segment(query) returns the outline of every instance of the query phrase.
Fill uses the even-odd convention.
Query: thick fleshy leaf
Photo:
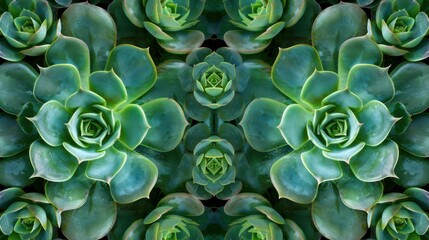
[[[66,124],[70,119],[71,115],[64,105],[59,102],[55,100],[52,100],[47,102],[43,105],[35,117],[29,118],[34,124],[43,140],[47,143],[52,146],[60,146],[61,144],[69,139],[69,137],[67,129]]]
[[[285,141],[281,133],[277,127],[279,126],[284,111],[286,107],[286,105],[278,101],[266,98],[262,98],[254,100],[250,103],[244,113],[243,118],[240,124],[243,128],[244,134],[249,144],[256,150],[266,152],[282,146],[286,145]]]
[[[338,188],[339,193],[342,200],[345,205],[351,209],[360,210],[368,212],[370,208],[376,204],[381,198],[383,194],[383,186],[381,182],[364,182],[356,178],[353,173],[344,165],[344,174],[342,178],[338,179],[335,183]]]
[[[204,35],[201,31],[191,30],[184,30],[177,32],[169,32],[169,35],[175,40],[164,40],[158,39],[159,45],[165,50],[170,53],[177,54],[184,54],[188,53],[197,48],[201,46],[205,39]]]
[[[163,215],[173,209],[173,207],[171,206],[161,206],[156,208],[147,215],[144,219],[144,224],[150,224],[160,219],[162,216]]]
[[[404,191],[404,194],[411,197],[422,209],[427,211],[429,208],[429,192],[426,190],[420,188],[412,187],[413,188],[409,188]]]
[[[24,192],[22,189],[15,187],[11,187],[13,188],[10,188],[0,191],[0,209],[4,210],[4,209],[9,207],[9,206],[15,199],[24,194]]]
[[[358,64],[351,68],[348,76],[347,85],[350,91],[358,95],[364,104],[372,100],[377,100],[381,102],[386,102],[392,99],[394,95],[395,91],[392,80],[389,76],[388,72],[388,68],[382,68],[374,65],[366,64]]]
[[[49,200],[51,202],[57,207],[60,212],[80,208],[86,201],[93,181],[89,179],[85,176],[85,166],[81,166],[70,180],[63,182],[47,182],[45,186],[45,190],[46,196]]]
[[[86,176],[91,179],[105,182],[110,184],[111,179],[121,170],[125,163],[128,156],[124,153],[115,149],[114,147],[109,147],[111,148],[106,149],[106,154],[102,157],[96,160],[89,162],[86,171]]]
[[[389,133],[394,123],[399,120],[399,119],[392,116],[386,106],[382,103],[376,100],[372,100],[365,104],[360,112],[357,113],[356,116],[359,122],[363,124],[360,129],[359,134],[357,138],[361,140],[370,146],[376,146],[381,143],[382,143]]]
[[[255,208],[259,206],[271,207],[269,201],[262,196],[258,194],[252,193],[240,193],[240,194],[233,196],[225,205],[224,209],[225,213],[231,216],[247,216],[253,214],[260,214],[260,211]]]
[[[272,80],[275,86],[282,92],[297,103],[301,102],[300,98],[303,87],[308,78],[312,75],[315,70],[320,71],[323,69],[319,56],[315,49],[313,47],[306,45],[298,45],[285,49],[281,49],[272,67]]]
[[[186,120],[180,105],[171,99],[159,98],[141,105],[144,113],[147,119],[148,124],[150,127],[145,138],[142,142],[143,145],[156,150],[165,152],[173,150],[180,142],[183,137],[184,131],[188,124]]]
[[[350,69],[357,64],[369,64],[380,65],[382,61],[383,57],[382,51],[380,50],[378,46],[369,36],[366,35],[361,37],[356,37],[346,40],[341,46],[339,50],[338,63],[338,74],[341,80],[340,83],[340,89],[345,88],[347,84],[347,80],[349,73]]]
[[[40,140],[34,142],[31,146],[29,151],[31,163],[34,169],[34,173],[32,177],[41,177],[49,181],[54,182],[63,182],[69,180],[74,174],[77,169],[79,163],[78,163],[77,159],[61,146],[55,147],[49,145]]]
[[[90,66],[91,72],[98,70],[103,70],[106,64],[109,53],[116,43],[116,37],[117,35],[116,26],[111,16],[103,8],[87,3],[79,3],[70,6],[62,15],[61,19],[62,27],[62,33],[66,35],[78,38],[84,41],[89,48],[91,65]],[[82,23],[84,23],[86,27],[82,27]],[[76,51],[71,49],[69,50]]]
[[[405,59],[409,61],[416,62],[424,60],[429,57],[429,39],[425,38],[420,42],[420,44],[414,48],[413,47],[413,51],[405,54],[404,57]]]
[[[17,155],[10,157],[1,159],[0,164],[0,184],[6,187],[25,187],[33,183],[35,179],[29,179],[33,173],[33,168],[31,165],[29,155],[27,151],[25,151]]]
[[[142,141],[146,136],[151,127],[147,121],[145,113],[141,107],[135,104],[130,104],[120,111],[116,113],[116,117],[121,123],[121,131],[119,139],[122,143],[130,149],[136,148]]]
[[[414,156],[406,152],[401,151],[399,155],[399,159],[396,167],[395,168],[395,173],[398,178],[394,180],[397,184],[405,188],[410,187],[423,187],[429,183],[429,175],[425,173],[429,172],[429,161],[426,159]]]
[[[153,23],[148,21],[146,21],[142,24],[144,24],[144,28],[154,37],[157,39],[162,40],[170,40],[170,41],[174,39],[160,28],[160,27]]]
[[[204,206],[199,199],[194,196],[191,195],[186,193],[174,193],[166,196],[158,202],[158,207],[161,206],[170,206],[174,208],[168,213],[171,213],[184,216],[198,216],[204,213]]]
[[[110,194],[107,185],[101,183],[97,183],[92,186],[87,200],[83,206],[77,209],[63,212],[62,215],[62,222],[61,231],[69,240],[79,240],[83,239],[92,240],[96,240],[101,238],[107,234],[113,226],[115,222],[117,213],[117,207]]]
[[[390,177],[396,177],[394,170],[396,165],[398,161],[399,151],[398,147],[396,143],[390,140],[387,140],[382,143],[374,147],[366,146],[356,155],[350,160],[350,167],[356,177],[360,180],[366,182],[372,182],[379,181],[385,178]]]
[[[242,30],[230,30],[225,33],[224,38],[225,43],[231,48],[238,52],[242,54],[254,54],[262,51],[270,45],[271,40],[258,41],[254,38],[258,38],[259,32],[253,32]]]
[[[31,103],[36,104],[37,102],[33,95],[33,89],[34,83],[37,77],[37,73],[33,68],[28,65],[24,63],[4,63],[0,65],[0,108],[4,111],[11,114],[17,115],[21,110],[23,106],[27,103]]]
[[[144,26],[143,24],[147,17],[144,10],[143,1],[137,0],[125,0],[121,2],[123,3],[122,7],[125,13],[125,14],[132,23],[137,26],[141,28],[145,27]]]
[[[393,104],[388,106],[391,113],[394,117],[399,118],[399,119],[394,125],[390,133],[392,135],[397,135],[403,133],[407,129],[409,125],[412,120],[411,116],[404,105],[399,102],[397,102]]]
[[[23,132],[20,126],[15,117],[11,115],[3,113],[0,113],[0,157],[7,157],[12,156],[21,152],[29,147],[30,145],[36,138],[35,136]]]
[[[305,152],[301,154],[302,161],[308,172],[317,180],[319,184],[323,182],[328,181],[334,180],[340,178],[343,174],[343,172],[340,163],[331,159],[329,159],[323,156],[322,152],[319,148],[315,147],[310,150]]]
[[[48,65],[61,64],[71,64],[75,66],[78,70],[80,74],[81,80],[81,84],[84,89],[88,89],[88,81],[87,81],[90,71],[90,61],[89,50],[86,44],[82,40],[75,38],[64,36],[61,35],[49,48],[46,53],[45,58]]]
[[[55,100],[65,105],[66,100],[74,93],[79,90],[81,85],[80,76],[78,70],[74,65],[70,64],[56,64],[46,68],[40,68],[40,74],[37,79],[34,86],[34,94],[35,98],[43,102],[46,102],[51,100]]]
[[[424,113],[414,117],[409,126],[405,132],[401,134],[393,136],[393,138],[398,145],[403,149],[408,152],[416,156],[421,157],[429,157],[429,128],[427,127],[429,124],[429,114]]]
[[[112,109],[119,105],[123,103],[127,100],[127,93],[125,87],[120,78],[116,75],[114,71],[97,71],[93,73],[89,76],[89,89],[103,98],[106,102],[108,107]]]
[[[337,71],[339,49],[343,42],[351,38],[364,35],[367,31],[366,26],[367,22],[367,18],[366,14],[358,5],[349,3],[341,2],[341,3],[334,5],[323,10],[317,17],[314,22],[312,29],[312,41],[313,45],[317,50],[320,56],[325,70],[333,71]],[[360,51],[357,48],[356,51]]]
[[[302,151],[298,150],[291,153],[281,158],[274,163],[271,168],[270,174],[272,182],[278,193],[280,198],[286,198],[298,203],[304,204],[311,203],[316,197],[318,189],[318,183],[316,179],[309,173],[302,162],[301,157]]]
[[[354,143],[349,146],[345,147],[332,147],[327,151],[323,151],[322,154],[326,157],[333,160],[347,162],[345,163],[349,163],[350,159],[363,149],[365,147],[365,143],[357,141],[354,142]]]
[[[126,163],[110,182],[110,187],[113,198],[115,201],[122,204],[134,202],[142,198],[148,198],[150,192],[156,183],[158,172],[156,165],[151,161],[145,157],[133,151],[122,148],[117,150],[127,153],[127,158]]]
[[[155,66],[149,53],[149,48],[144,49],[130,45],[119,45],[112,50],[107,61],[106,70],[113,70],[122,81],[126,89],[128,96],[127,102],[131,102],[146,93],[155,84],[157,75]]]
[[[366,216],[365,212],[351,209],[344,205],[334,184],[330,183],[323,183],[320,187],[317,197],[312,205],[312,216],[314,224],[321,234],[329,239],[337,240],[344,239],[361,239],[365,234],[367,229],[366,222]]]
[[[71,109],[76,109],[81,107],[83,108],[87,108],[91,106],[98,105],[104,106],[106,105],[106,101],[101,97],[93,92],[87,90],[81,89],[80,89],[75,93],[67,100],[65,104],[66,108]]]
[[[17,62],[21,60],[25,57],[25,55],[19,52],[8,43],[6,39],[2,38],[1,40],[0,38],[0,58],[12,62]]]
[[[338,108],[349,108],[358,111],[363,107],[363,103],[362,102],[357,95],[351,92],[347,89],[343,89],[345,90],[340,90],[333,93],[328,96],[322,100],[322,105],[324,106],[329,105],[333,105],[337,107]]]
[[[429,76],[429,66],[423,63],[414,63],[404,62],[394,69],[391,75],[396,90],[394,98],[389,103],[390,105],[399,102],[405,105],[408,111],[412,115],[414,115],[422,112],[429,107],[429,94],[427,94],[429,91],[429,83],[427,80]]]
[[[290,145],[294,150],[298,149],[307,142],[309,138],[307,132],[306,126],[308,121],[309,121],[313,118],[313,114],[304,108],[297,104],[293,104],[288,106],[287,106],[284,112],[280,123],[277,128],[279,129],[281,133],[288,145]]]
[[[323,99],[332,93],[338,90],[339,84],[339,79],[337,74],[333,72],[323,71],[319,71],[315,70],[311,76],[307,79],[303,86],[300,98],[303,102],[307,104],[313,108],[317,108],[321,106],[321,103]]]

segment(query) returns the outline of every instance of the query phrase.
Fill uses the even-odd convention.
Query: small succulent
[[[49,4],[46,0],[6,0],[8,7],[7,11],[2,13],[0,19],[0,57],[9,61],[20,61],[26,56],[38,56],[44,54],[50,45],[59,35],[61,31],[61,25],[60,21],[54,18],[54,14]]]
[[[207,48],[198,48],[188,55],[186,59],[187,66],[179,70],[178,76],[184,90],[188,92],[192,91],[195,98],[201,105],[208,107],[212,109],[217,109],[229,103],[233,100],[235,93],[243,90],[247,85],[249,77],[245,69],[242,65],[242,59],[240,55],[234,51],[228,48],[221,48],[214,52]]]
[[[193,185],[197,185],[204,186],[205,191],[214,196],[221,192],[224,188],[224,186],[233,183],[235,180],[235,173],[236,171],[233,165],[235,151],[232,145],[227,141],[216,136],[212,136],[207,139],[200,141],[196,146],[194,150],[194,155],[196,159],[196,164],[193,168],[192,174],[193,176]]]
[[[228,46],[241,53],[246,54],[250,54],[257,53],[263,50],[270,44],[271,40],[285,28],[293,26],[303,15],[306,7],[306,0],[256,0],[246,1],[224,0],[225,10],[229,17],[232,24],[241,29],[228,31],[224,34],[224,39]]]
[[[24,193],[24,191],[19,188],[8,188],[0,192],[0,239],[31,239],[50,240],[56,236],[57,229],[61,226],[61,218],[60,213],[46,198],[43,194],[37,193]]]
[[[201,232],[198,228],[199,224],[190,218],[202,215],[204,211],[204,205],[195,197],[189,194],[181,193],[174,193],[166,196],[160,200],[156,208],[143,219],[136,220],[133,224],[131,224],[124,234],[123,239],[134,239],[157,240],[203,240],[204,238]]]
[[[271,206],[267,199],[258,194],[250,193],[241,193],[234,196],[225,204],[224,211],[229,216],[240,217],[230,223],[230,228],[225,236],[225,240],[270,240],[293,239],[301,239],[296,236],[305,236],[299,226],[291,220],[284,218],[274,209]]]
[[[373,233],[378,240],[387,240],[396,239],[400,240],[413,239],[425,239],[429,237],[429,212],[428,214],[429,206],[428,191],[418,188],[408,188],[402,193],[396,193],[394,192],[386,194],[380,200],[377,205],[370,210],[368,214],[368,223],[373,229]]]
[[[179,1],[181,0],[123,0],[123,9],[127,17],[135,26],[146,29],[151,35],[155,37],[162,48],[169,52],[177,54],[185,54],[200,46],[205,38],[203,32],[196,30],[186,30],[196,25],[199,21],[199,18],[204,8],[205,1],[201,0]]]
[[[379,45],[385,55],[395,56],[399,56],[403,55],[408,61],[418,61],[423,60],[429,57],[428,50],[429,39],[427,38],[429,27],[429,22],[428,13],[423,9],[424,1],[383,0],[378,5],[374,21],[368,21],[368,32]]]

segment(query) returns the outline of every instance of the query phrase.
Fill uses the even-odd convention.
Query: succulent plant
[[[273,38],[285,28],[293,26],[303,15],[306,7],[306,0],[255,0],[245,1],[225,0],[224,3],[226,12],[228,15],[232,24],[241,29],[228,31],[224,34],[224,39],[227,45],[237,51],[244,54],[251,54],[260,52],[268,46]]]
[[[60,21],[55,19],[55,16],[49,4],[46,0],[6,0],[2,5],[7,5],[7,11],[1,12],[0,23],[0,57],[9,61],[20,61],[26,56],[38,56],[44,54],[47,49],[53,41],[57,38],[61,31],[61,25]]]
[[[429,219],[428,214],[429,206],[428,191],[418,188],[408,188],[402,193],[398,193],[392,192],[384,195],[382,199],[368,212],[368,225],[374,228],[373,234],[378,240],[396,239],[400,240],[409,239],[424,239],[429,237]]]
[[[226,235],[225,240],[239,239],[242,240],[248,240],[252,239],[265,240],[294,239],[302,239],[305,235],[297,224],[290,220],[281,216],[275,209],[273,209],[267,199],[258,194],[250,193],[240,193],[231,198],[225,205],[224,210],[227,215],[237,218],[229,224],[231,226]]]
[[[195,98],[201,105],[208,107],[212,109],[217,109],[229,103],[233,100],[236,91],[239,92],[246,88],[249,77],[247,70],[242,64],[242,59],[240,55],[234,51],[228,48],[221,48],[214,52],[207,48],[198,48],[188,55],[186,59],[187,65],[178,71],[178,76],[185,91],[190,92],[192,91]]]
[[[201,0],[192,0],[188,1],[174,0],[123,0],[123,9],[127,17],[135,26],[146,29],[151,35],[155,37],[162,48],[169,52],[177,54],[185,54],[190,52],[201,45],[205,38],[204,34],[200,31],[196,30],[187,30],[199,23],[199,18],[204,8],[205,1]]]
[[[194,155],[196,159],[196,164],[193,168],[192,174],[193,176],[193,183],[187,184],[188,191],[195,192],[191,190],[199,188],[196,186],[203,186],[205,190],[213,196],[217,195],[224,190],[224,186],[234,183],[236,170],[233,164],[235,151],[232,145],[227,141],[216,136],[212,136],[207,139],[200,141],[196,146],[194,150]]]
[[[429,31],[429,24],[428,11],[424,9],[425,1],[411,1],[389,0],[382,0],[379,4],[376,11],[375,20],[371,21],[368,21],[368,32],[379,45],[384,54],[392,56],[402,56],[409,61],[418,61],[426,59],[429,55],[428,52],[429,40],[427,36]]]
[[[46,198],[43,194],[37,193],[24,193],[24,191],[19,188],[10,188],[0,191],[0,239],[30,239],[51,240],[56,236],[57,230],[61,224],[61,218],[60,213]]]
[[[189,194],[181,193],[175,193],[173,194],[169,194],[159,201],[157,207],[148,214],[144,219],[140,219],[131,224],[124,234],[123,239],[135,239],[158,240],[186,240],[191,239],[200,240],[205,239],[198,227],[199,224],[190,218],[202,215],[204,211],[204,205],[195,197]]]

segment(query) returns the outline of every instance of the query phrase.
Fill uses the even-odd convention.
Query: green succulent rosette
[[[267,199],[260,195],[255,193],[241,193],[232,197],[225,205],[224,210],[225,214],[236,219],[229,223],[230,227],[225,237],[225,240],[230,240],[234,239],[241,240],[271,240],[294,239],[305,239],[305,235],[298,225],[294,222],[281,216],[271,205]]]
[[[240,29],[227,31],[223,37],[227,45],[242,54],[254,54],[262,51],[270,44],[271,40],[285,28],[293,26],[303,16],[307,2],[304,0],[242,0],[238,1],[234,0],[225,0],[224,3],[226,12],[230,19],[230,23]]]
[[[179,70],[178,75],[183,88],[187,92],[191,92],[198,103],[211,109],[217,109],[230,103],[234,98],[235,94],[242,91],[246,88],[249,78],[248,70],[242,64],[243,62],[241,56],[233,50],[228,48],[221,48],[214,52],[207,48],[198,48],[191,52],[186,59],[186,66]]]
[[[204,205],[194,196],[184,193],[174,193],[166,196],[160,200],[156,208],[149,213],[144,219],[139,219],[131,224],[124,234],[123,239],[135,240],[139,239],[152,240],[203,240],[204,238],[201,232],[198,228],[199,223],[192,219],[194,217],[201,216],[204,212]]]
[[[368,225],[372,227],[372,233],[378,240],[392,240],[396,239],[400,240],[411,239],[427,239],[429,236],[429,216],[428,212],[429,208],[429,192],[419,188],[408,188],[402,193],[396,193],[394,192],[386,194],[380,200],[377,205],[370,210],[368,214]]]
[[[203,186],[205,191],[209,193],[213,196],[215,196],[223,191],[224,187],[235,182],[235,175],[236,171],[233,164],[235,152],[234,147],[227,141],[217,136],[212,136],[207,139],[200,141],[196,146],[193,153],[196,159],[196,163],[192,170],[193,182],[188,182],[187,185],[188,191],[195,192],[197,188]]]
[[[368,34],[378,43],[384,54],[392,56],[401,56],[403,55],[406,60],[414,62],[424,60],[429,56],[428,52],[429,46],[429,40],[427,36],[429,32],[429,23],[428,12],[424,8],[424,1],[385,0],[380,2],[377,8],[374,21],[368,21]]]
[[[0,23],[0,57],[8,61],[20,61],[26,56],[38,56],[44,54],[52,42],[57,38],[61,31],[61,25],[60,21],[55,19],[55,16],[49,4],[46,0],[7,0],[1,4],[8,7],[1,12]]]
[[[39,193],[24,193],[24,191],[19,188],[10,188],[0,191],[0,239],[31,239],[50,240],[56,237],[57,230],[61,224],[61,219],[60,212],[48,200],[45,196]]]
[[[168,52],[176,54],[186,54],[199,47],[203,42],[205,38],[204,34],[200,31],[196,30],[189,30],[199,22],[198,20],[204,9],[205,1],[201,0],[124,0],[122,6],[126,16],[135,26],[146,29],[152,36],[156,38],[160,46]]]

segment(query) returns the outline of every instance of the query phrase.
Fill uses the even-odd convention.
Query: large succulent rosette
[[[151,35],[155,37],[162,48],[169,52],[177,54],[185,54],[190,52],[201,45],[205,38],[204,34],[200,31],[196,30],[188,30],[199,22],[199,18],[204,8],[205,1],[201,0],[187,0],[185,1],[179,0],[123,0],[123,9],[127,17],[135,26],[146,29]]]
[[[0,57],[9,61],[19,61],[23,59],[25,55],[32,56],[38,56],[43,54],[54,40],[57,38],[61,31],[61,26],[60,21],[55,19],[55,16],[49,4],[46,0],[5,0],[7,1],[2,1],[0,9],[5,12],[0,11],[1,15],[0,20]]]
[[[317,228],[326,236],[333,236],[350,232],[356,236],[363,236],[366,227],[338,231],[331,228],[334,219],[327,221],[329,215],[324,209],[330,204],[339,204],[338,214],[354,214],[356,223],[363,222],[363,211],[368,211],[383,195],[383,187],[380,181],[390,177],[396,178],[395,169],[400,155],[399,146],[408,151],[405,143],[399,139],[406,136],[417,123],[410,121],[409,115],[420,113],[428,107],[427,100],[422,104],[405,100],[402,90],[410,92],[410,85],[404,82],[406,78],[425,89],[428,87],[420,76],[412,77],[410,71],[418,71],[427,76],[428,66],[423,64],[406,63],[399,65],[390,75],[387,68],[378,67],[382,58],[381,51],[376,43],[366,36],[347,39],[338,50],[338,73],[324,70],[318,52],[312,46],[300,45],[281,50],[273,66],[272,76],[274,85],[296,103],[287,105],[271,99],[258,99],[249,104],[241,122],[248,142],[255,150],[268,151],[287,144],[296,150],[279,160],[271,166],[271,179],[280,196],[299,203],[313,203],[313,220]],[[363,56],[354,51],[358,48],[372,51]],[[414,96],[423,96],[422,90],[413,86]],[[419,157],[419,152],[412,148],[411,152]],[[389,135],[394,127],[395,135]],[[301,61],[300,58],[313,59]]]
[[[429,40],[427,36],[429,32],[429,21],[427,9],[424,9],[424,5],[428,5],[423,1],[384,0],[379,3],[376,11],[375,20],[371,21],[368,21],[368,32],[379,45],[385,55],[395,56],[399,56],[403,55],[408,61],[419,61],[425,59],[429,56]]]
[[[227,31],[223,37],[228,46],[241,53],[246,54],[251,54],[260,52],[266,48],[270,43],[272,39],[284,29],[292,26],[303,16],[307,2],[304,0],[253,0],[240,1],[232,0],[225,0],[224,3],[226,12],[228,15],[232,24],[240,29]]]

